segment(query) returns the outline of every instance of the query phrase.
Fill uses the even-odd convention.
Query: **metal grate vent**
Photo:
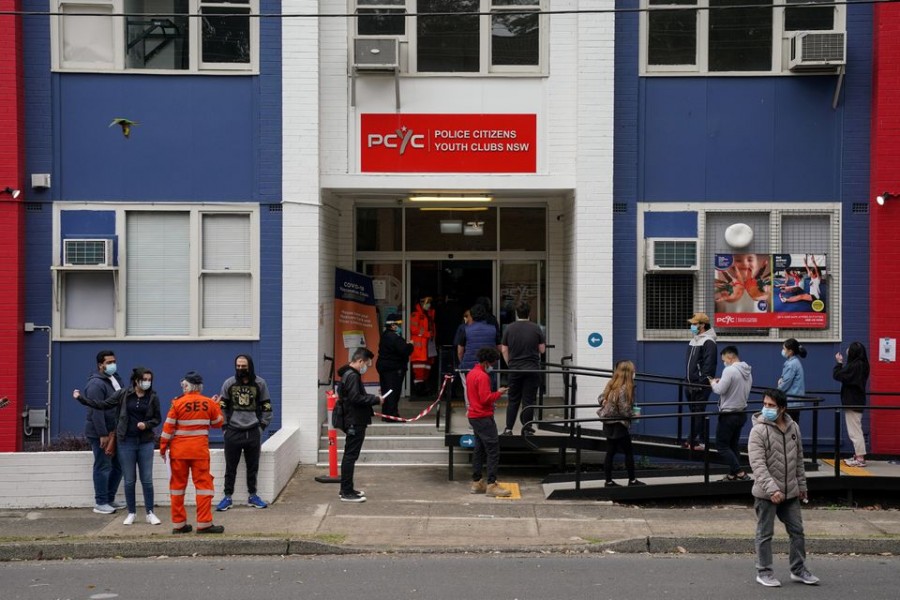
[[[695,241],[672,241],[656,240],[653,246],[653,264],[660,268],[691,268],[697,264],[697,245]]]
[[[852,203],[852,214],[869,214],[869,203]]]
[[[627,208],[628,207],[627,203],[621,202],[614,202],[613,205],[613,214],[624,214],[628,213]]]
[[[803,61],[844,61],[844,33],[811,33],[806,35],[803,41]]]
[[[68,266],[108,265],[110,256],[110,240],[104,239],[71,239],[64,241],[64,264]]]
[[[282,211],[282,205],[280,204],[273,204],[269,205],[269,212],[272,213],[281,213]]]
[[[25,210],[28,212],[42,212],[43,203],[30,202],[25,204]]]

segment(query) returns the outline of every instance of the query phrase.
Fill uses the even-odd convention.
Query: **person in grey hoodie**
[[[719,412],[716,433],[716,448],[729,467],[729,474],[721,481],[746,481],[751,479],[740,465],[739,441],[742,429],[748,419],[745,411],[752,385],[751,366],[741,361],[736,346],[730,345],[721,350],[721,357],[725,367],[720,379],[710,379],[711,390],[720,396],[718,407]]]
[[[805,539],[800,505],[808,500],[808,491],[804,465],[804,457],[800,429],[787,413],[787,397],[780,389],[768,389],[764,394],[762,410],[753,415],[748,450],[754,481],[752,492],[757,519],[756,538],[757,566],[757,582],[768,587],[777,587],[782,584],[774,575],[771,543],[774,533],[774,522],[776,517],[783,522],[790,540],[789,550],[790,580],[810,585],[816,585],[820,580],[810,572],[806,565]]]

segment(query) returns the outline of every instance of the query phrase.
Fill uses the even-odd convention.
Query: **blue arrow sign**
[[[588,334],[588,343],[591,347],[596,348],[602,345],[603,341],[602,335],[596,332]]]

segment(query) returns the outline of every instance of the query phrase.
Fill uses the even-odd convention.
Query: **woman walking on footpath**
[[[774,533],[774,523],[776,516],[784,524],[790,539],[789,553],[791,580],[814,586],[820,580],[806,568],[805,540],[801,511],[801,502],[807,502],[807,486],[805,474],[802,441],[799,427],[787,413],[787,398],[782,390],[772,389],[765,392],[762,411],[753,415],[748,450],[754,481],[752,493],[755,499],[754,507],[757,517],[756,539],[757,565],[757,582],[768,587],[778,587],[782,584],[774,575],[771,543]]]
[[[846,465],[856,467],[866,467],[866,453],[865,440],[862,427],[862,408],[866,403],[866,387],[870,369],[865,346],[859,342],[852,342],[848,348],[846,361],[840,352],[835,355],[836,364],[833,369],[833,378],[841,383],[841,389],[840,393],[847,430],[854,449],[854,457],[843,460]]]
[[[620,449],[624,454],[629,486],[640,486],[646,484],[636,479],[634,459],[630,430],[633,414],[635,366],[628,360],[617,363],[615,370],[599,399],[601,407],[597,411],[598,416],[607,420],[603,422],[604,434],[607,440],[607,450],[604,464],[605,478],[605,487],[619,487],[612,477],[613,458]]]

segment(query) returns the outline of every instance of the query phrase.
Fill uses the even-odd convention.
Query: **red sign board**
[[[536,173],[536,114],[400,114],[361,114],[361,172],[419,173]]]

